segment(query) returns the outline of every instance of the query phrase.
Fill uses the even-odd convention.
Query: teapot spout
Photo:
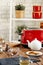
[[[30,44],[30,41],[28,39],[27,42],[28,43]]]
[[[29,40],[27,40],[28,46],[29,47],[31,47],[31,44]]]

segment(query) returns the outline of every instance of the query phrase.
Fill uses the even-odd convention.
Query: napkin
[[[19,65],[19,58],[17,57],[13,58],[8,58],[0,59],[0,65]]]

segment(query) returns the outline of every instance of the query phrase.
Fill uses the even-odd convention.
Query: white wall
[[[0,0],[0,37],[4,38],[7,42],[9,38],[9,0]]]

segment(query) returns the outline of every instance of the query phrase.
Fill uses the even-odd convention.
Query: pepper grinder
[[[7,43],[6,46],[5,51],[7,52],[9,49],[9,45]]]

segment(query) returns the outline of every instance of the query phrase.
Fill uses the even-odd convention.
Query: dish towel
[[[19,65],[19,58],[17,57],[13,58],[10,58],[0,59],[0,65]]]

